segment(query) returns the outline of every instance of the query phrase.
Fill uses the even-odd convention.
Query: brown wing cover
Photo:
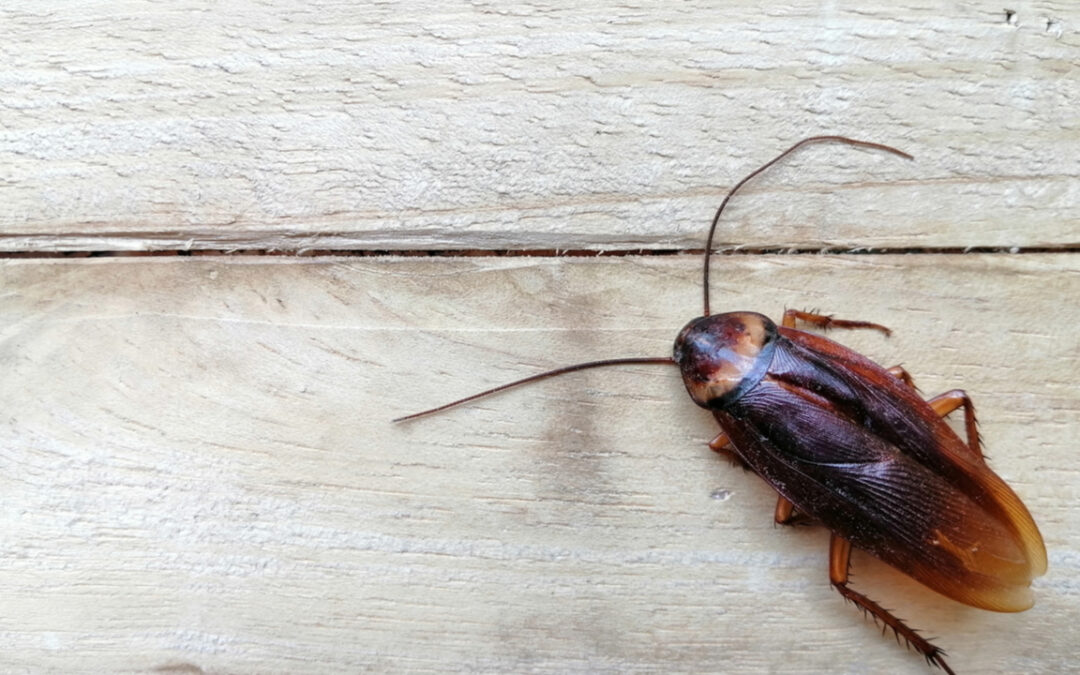
[[[969,605],[997,611],[1022,611],[1034,604],[1029,582],[1046,571],[1046,551],[1038,528],[1018,496],[952,430],[915,391],[863,356],[820,336],[781,327],[774,358],[765,379],[715,415],[744,461],[802,512],[822,521],[829,529],[938,592]]]

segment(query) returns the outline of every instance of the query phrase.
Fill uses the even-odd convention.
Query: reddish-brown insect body
[[[705,252],[704,315],[689,322],[677,335],[673,358],[627,358],[583,363],[529,377],[398,421],[429,414],[514,386],[573,371],[626,363],[677,364],[692,401],[712,412],[723,431],[709,444],[757,474],[779,493],[774,520],[785,525],[799,515],[822,524],[832,532],[828,575],[838,592],[889,627],[931,663],[952,674],[942,651],[872,600],[847,586],[851,546],[864,550],[942,594],[971,606],[1002,612],[1022,611],[1034,604],[1029,582],[1046,571],[1046,549],[1031,515],[1015,493],[987,466],[981,451],[972,402],[960,389],[923,401],[903,368],[885,369],[844,346],[794,327],[799,320],[823,328],[873,329],[889,334],[885,326],[861,321],[845,321],[809,312],[787,311],[780,327],[764,315],[746,311],[710,315],[708,292],[709,256],[716,225],[727,201],[743,184],[804,144],[833,141],[909,156],[891,147],[835,136],[806,138],[744,178],[726,195],[711,224]],[[942,418],[959,407],[964,410],[966,441],[960,438]]]

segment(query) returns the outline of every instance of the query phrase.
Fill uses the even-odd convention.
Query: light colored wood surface
[[[645,366],[576,375],[512,392],[424,421],[393,426],[388,419],[552,366],[617,355],[665,355],[678,328],[699,310],[698,260],[692,257],[610,259],[179,259],[0,262],[0,368],[3,536],[0,670],[44,672],[405,672],[928,672],[919,659],[880,635],[828,587],[825,531],[777,528],[771,522],[773,496],[756,478],[726,464],[704,446],[715,430],[709,415],[690,404],[673,369]],[[717,306],[779,313],[784,306],[816,307],[893,326],[893,339],[859,332],[834,336],[886,364],[903,362],[927,395],[960,385],[972,393],[993,467],[1022,495],[1041,527],[1050,553],[1050,573],[1036,582],[1037,605],[1021,615],[999,615],[964,607],[932,594],[863,555],[855,557],[854,584],[940,640],[960,673],[1060,673],[1074,668],[1080,621],[1076,431],[1080,426],[1079,269],[1074,255],[1032,256],[764,256],[723,258],[715,287]]]
[[[717,240],[723,246],[1052,246],[1077,243],[1080,157],[1078,50],[1080,15],[1076,2],[1009,2],[1011,18],[1000,4],[871,1],[824,7],[817,0],[782,4],[689,2],[518,4],[396,2],[132,2],[4,3],[0,8],[0,249],[9,251],[210,248],[576,248],[701,247],[703,227],[728,185],[796,139],[816,133],[842,133],[900,145],[917,156],[915,164],[835,148],[814,150],[759,182],[733,209]]]
[[[676,330],[700,308],[697,258],[608,259],[193,259],[0,260],[0,551],[0,671],[109,672],[928,672],[918,659],[880,636],[827,586],[825,532],[772,527],[769,489],[706,450],[714,423],[689,403],[674,372],[648,366],[566,377],[406,426],[388,419],[551,366],[604,356],[667,354]],[[764,9],[750,3],[545,4],[200,2],[3,3],[0,15],[0,252],[190,249],[700,248],[709,216],[733,181],[806,134],[843,133],[902,146],[916,163],[837,147],[811,149],[754,183],[732,206],[717,241],[729,247],[1057,247],[1080,242],[1078,8],[1066,2],[977,3],[861,2],[853,9],[807,1]],[[1051,560],[1032,611],[1010,617],[972,610],[935,596],[864,556],[855,558],[855,584],[945,645],[958,672],[1057,673],[1073,669],[1080,630],[1077,439],[1080,269],[1073,255],[726,257],[717,262],[716,305],[778,314],[788,305],[888,323],[896,336],[838,335],[883,363],[903,362],[927,394],[962,385],[976,398],[993,467],[1022,495],[1045,533]]]

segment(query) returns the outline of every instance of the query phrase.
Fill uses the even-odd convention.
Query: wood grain
[[[917,657],[883,638],[827,586],[825,531],[771,525],[773,498],[758,480],[715,457],[704,445],[715,431],[709,416],[690,404],[673,369],[645,366],[576,375],[504,394],[425,421],[393,426],[388,419],[552,366],[615,355],[666,355],[676,330],[699,309],[698,260],[692,257],[609,259],[164,259],[0,262],[0,352],[2,543],[1,670],[82,672],[708,672],[927,672]],[[927,395],[960,385],[976,400],[992,466],[1021,494],[1044,531],[1051,571],[1036,583],[1037,605],[1025,614],[999,615],[964,607],[933,594],[863,555],[855,557],[854,584],[940,640],[959,672],[1055,673],[1073,668],[1080,620],[1075,443],[1080,411],[1075,375],[1080,364],[1080,271],[1074,255],[736,256],[722,259],[714,290],[719,305],[778,314],[784,306],[817,308],[894,327],[894,338],[856,332],[834,336],[886,364],[903,362]]]
[[[689,403],[674,371],[656,366],[572,375],[402,426],[389,419],[560,364],[621,355],[667,355],[676,330],[700,309],[698,258],[265,258],[0,260],[0,632],[2,672],[729,672],[927,672],[915,656],[883,639],[827,586],[825,532],[772,527],[769,489],[706,450],[714,423]],[[392,3],[133,1],[0,4],[0,253],[169,250],[680,249],[701,247],[708,218],[731,183],[806,134],[839,133],[900,145],[916,162],[838,147],[813,147],[749,186],[722,223],[717,242],[726,248],[1075,248],[1080,241],[1078,5],[1066,2],[968,3],[860,2],[856,8],[803,1],[762,8],[759,3]],[[1031,612],[1001,616],[952,604],[864,556],[855,556],[854,585],[941,641],[959,672],[1056,673],[1073,670],[1080,634],[1077,439],[1080,269],[1075,254],[723,257],[716,268],[715,305],[778,314],[787,305],[882,322],[897,330],[893,339],[858,333],[836,336],[885,364],[903,363],[928,395],[961,385],[975,398],[993,467],[1022,495],[1044,532],[1051,560]]]
[[[4,3],[0,8],[0,242],[2,251],[191,249],[700,248],[703,228],[727,186],[784,147],[807,134],[841,133],[902,146],[918,158],[914,164],[833,147],[814,149],[756,183],[733,208],[717,242],[729,247],[1055,247],[1078,243],[1080,79],[1076,75],[1080,14],[1076,2],[1024,1],[1001,5],[870,1],[847,7],[803,1],[762,8],[760,3],[660,2],[548,3],[395,3],[135,1]]]

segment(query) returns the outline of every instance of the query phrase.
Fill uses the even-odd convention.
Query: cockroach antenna
[[[891,146],[834,135],[824,135],[803,139],[743,178],[729,191],[716,211],[708,231],[704,255],[703,293],[704,297],[704,316],[710,316],[710,298],[709,294],[710,262],[715,232],[721,215],[729,201],[745,184],[797,150],[807,145],[825,142],[835,142],[860,147],[888,152],[909,160],[914,159],[911,155]]]
[[[911,160],[911,155],[890,146],[841,136],[826,136],[808,137],[795,144],[739,181],[727,194],[716,211],[708,231],[704,257],[704,316],[710,316],[709,295],[709,281],[711,250],[717,225],[725,207],[733,196],[748,182],[803,146],[825,142],[837,142],[855,146],[886,151]],[[629,357],[585,362],[551,370],[488,389],[437,407],[392,419],[394,423],[404,422],[444,411],[469,402],[519,386],[564,374],[590,369],[617,365],[650,364],[674,365],[676,361],[669,357]],[[847,325],[855,322],[839,322],[845,327],[857,327]]]

